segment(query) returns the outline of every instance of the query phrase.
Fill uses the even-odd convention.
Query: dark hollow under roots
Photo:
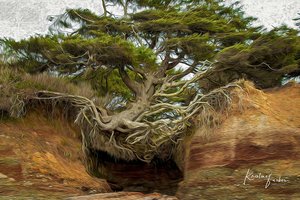
[[[120,159],[116,159],[105,152],[97,150],[89,150],[87,163],[87,168],[90,174],[97,177],[106,179],[114,191],[122,191],[141,192],[148,193],[157,192],[168,195],[175,195],[179,182],[183,180],[183,174],[172,159],[166,160],[162,160],[158,158],[154,158],[151,163],[146,163],[139,160],[128,161]]]

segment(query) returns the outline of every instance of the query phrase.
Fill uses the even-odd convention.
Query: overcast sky
[[[77,8],[81,7],[90,9],[98,14],[102,13],[101,0],[0,0],[0,37],[11,37],[17,39],[23,38],[38,33],[46,33],[50,24],[47,20],[47,16],[60,14],[67,8]],[[249,15],[255,16],[259,19],[258,23],[265,25],[268,29],[284,23],[293,26],[294,22],[291,20],[297,16],[297,12],[300,12],[300,0],[240,0],[244,6],[245,12]],[[227,2],[233,2],[236,0],[227,0]]]

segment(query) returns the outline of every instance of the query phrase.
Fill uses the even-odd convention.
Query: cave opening
[[[9,118],[10,116],[8,111],[0,108],[0,120],[4,120]]]
[[[175,195],[178,187],[179,182],[183,181],[183,173],[178,167],[174,160],[171,158],[164,160],[156,157],[150,163],[146,163],[140,160],[133,160],[129,161],[121,159],[116,158],[103,151],[90,149],[88,157],[89,162],[87,168],[90,174],[99,178],[106,179],[110,186],[113,191],[121,191],[151,193],[156,192],[168,195]]]

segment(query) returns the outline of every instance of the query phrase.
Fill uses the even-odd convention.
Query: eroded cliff
[[[41,199],[55,199],[96,193],[111,192],[116,190],[149,192],[174,193],[180,199],[300,199],[300,193],[300,84],[291,84],[283,87],[261,91],[248,84],[241,93],[239,89],[233,92],[233,102],[227,114],[221,117],[219,126],[210,128],[199,128],[191,135],[183,140],[181,150],[176,153],[173,159],[167,162],[155,162],[151,164],[144,164],[140,162],[128,162],[101,155],[98,159],[99,164],[102,168],[102,176],[108,178],[108,183],[105,179],[93,178],[87,173],[82,162],[81,143],[79,131],[70,122],[59,115],[54,119],[37,111],[31,112],[24,118],[16,120],[7,119],[0,122],[0,193],[2,198],[16,197],[21,199],[25,197],[31,197]],[[79,197],[75,199],[156,199],[169,199],[176,198],[157,194],[144,195],[139,193],[110,193],[86,197]]]
[[[300,86],[296,84],[292,84],[282,88],[278,88],[261,91],[257,90],[250,86],[246,87],[247,93],[234,99],[233,107],[226,118],[218,128],[209,130],[198,129],[194,135],[186,141],[185,161],[184,162],[184,180],[178,189],[177,196],[183,199],[299,199],[300,197],[300,121]]]

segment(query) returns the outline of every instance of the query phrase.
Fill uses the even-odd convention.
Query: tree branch
[[[120,67],[119,69],[119,73],[123,81],[128,88],[138,96],[141,94],[140,88],[138,86],[136,82],[135,82],[131,79],[130,78],[125,70],[125,67]]]

